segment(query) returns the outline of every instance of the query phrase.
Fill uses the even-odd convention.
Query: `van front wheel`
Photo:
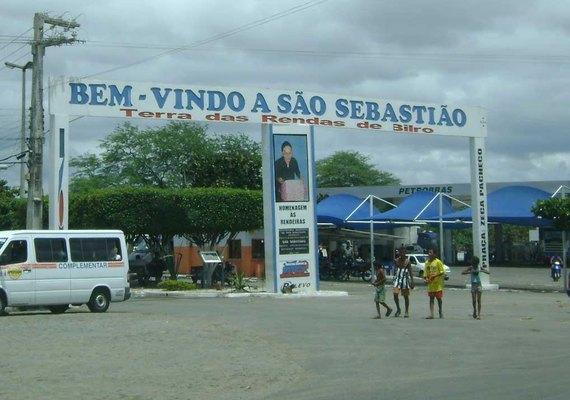
[[[98,289],[93,292],[93,293],[87,305],[90,311],[99,313],[107,311],[109,307],[110,301],[108,293],[104,290]]]

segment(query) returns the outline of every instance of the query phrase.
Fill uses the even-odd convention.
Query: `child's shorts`
[[[438,299],[442,299],[443,297],[443,291],[439,290],[441,291],[432,292],[428,292],[428,296],[430,297],[434,297]]]
[[[374,301],[378,303],[383,302],[385,302],[385,296],[386,298],[385,291],[385,287],[386,286],[382,285],[378,287],[376,287],[376,291],[374,299]]]
[[[480,282],[478,283],[471,283],[471,292],[474,293],[481,293],[482,291],[482,283]]]
[[[400,293],[404,296],[409,296],[410,294],[410,289],[408,288],[401,289],[397,287],[394,287],[393,289],[393,293],[396,294],[400,294]]]

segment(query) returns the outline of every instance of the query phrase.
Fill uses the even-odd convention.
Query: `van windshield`
[[[149,248],[147,244],[144,240],[141,240],[140,242],[136,244],[133,250],[136,252],[148,252],[149,250]]]
[[[0,248],[2,247],[5,242],[6,242],[7,238],[0,238]]]

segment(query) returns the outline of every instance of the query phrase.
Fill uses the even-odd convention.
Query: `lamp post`
[[[22,154],[26,154],[25,131],[26,107],[25,95],[26,85],[26,70],[33,67],[33,62],[29,61],[24,65],[19,65],[8,62],[5,62],[6,67],[13,69],[15,68],[22,70],[22,93],[21,116],[20,149]],[[20,169],[20,197],[25,197],[26,188],[25,187],[25,165],[26,164],[22,163]]]

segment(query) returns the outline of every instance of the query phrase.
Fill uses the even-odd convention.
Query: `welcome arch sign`
[[[477,213],[473,218],[473,235],[474,251],[488,267],[488,233],[485,165],[486,161],[485,140],[487,133],[486,111],[481,108],[317,93],[295,90],[213,87],[197,85],[187,85],[65,78],[51,79],[49,87],[49,108],[51,133],[49,175],[49,219],[50,229],[68,229],[68,163],[69,117],[83,116],[172,121],[212,121],[232,123],[252,123],[262,125],[264,222],[266,259],[266,288],[275,292],[292,284],[300,291],[318,290],[318,268],[316,234],[313,133],[321,128],[349,128],[359,130],[434,136],[461,136],[469,139],[471,171],[471,191],[473,208]]]

